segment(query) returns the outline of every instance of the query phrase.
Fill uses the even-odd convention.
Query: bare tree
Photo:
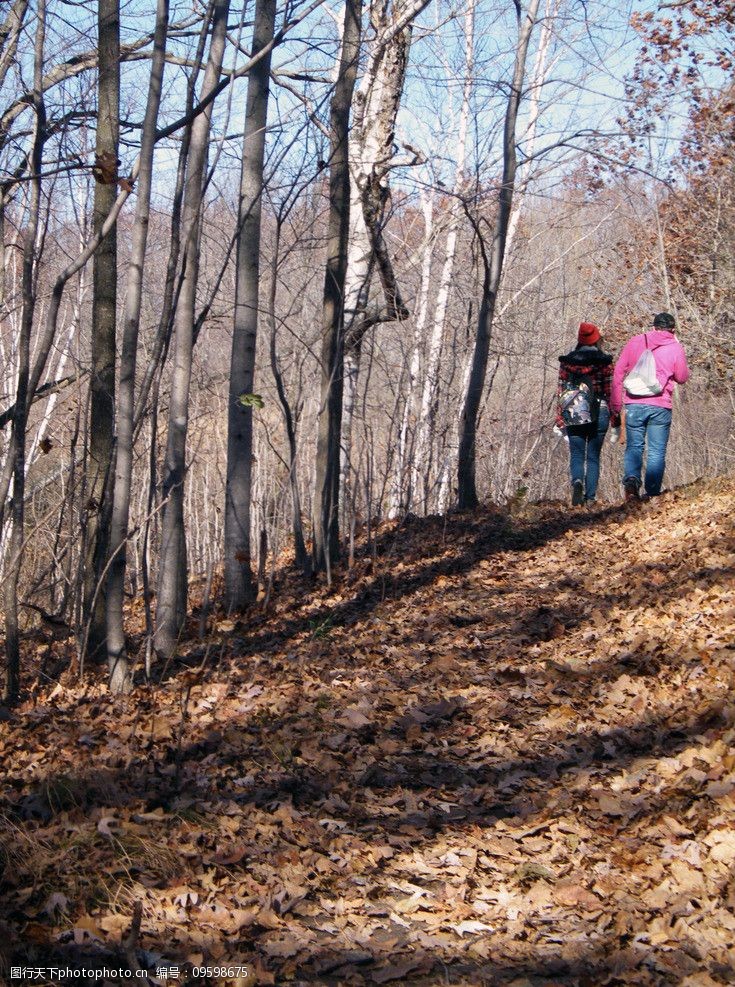
[[[529,96],[529,111],[524,133],[518,142],[527,161],[517,169],[513,201],[506,238],[505,251],[506,260],[504,268],[508,266],[515,237],[518,230],[527,190],[533,178],[534,155],[537,143],[537,130],[541,107],[541,98],[549,70],[549,51],[562,0],[546,0],[544,16],[541,20],[540,38],[534,61],[534,66],[528,90]],[[450,428],[451,437],[444,452],[437,499],[439,510],[443,513],[451,503],[453,494],[452,490],[458,454],[460,432],[462,425],[461,418],[457,418]],[[463,371],[461,393],[466,393],[472,368],[473,350],[467,354]],[[496,320],[501,316],[505,306],[501,306],[495,313]],[[499,290],[502,295],[502,281]]]
[[[326,268],[323,301],[321,368],[321,403],[318,426],[314,515],[313,559],[316,569],[330,573],[332,564],[339,557],[339,510],[340,447],[343,388],[344,339],[344,292],[349,236],[349,206],[350,186],[348,144],[349,122],[360,52],[362,0],[346,0],[339,69],[330,108],[329,215]]]
[[[18,585],[24,542],[25,472],[26,427],[29,403],[30,345],[36,302],[35,270],[36,266],[36,241],[38,233],[41,204],[41,175],[43,150],[46,138],[46,114],[43,93],[43,73],[46,27],[46,0],[38,0],[34,58],[33,87],[31,95],[34,112],[34,130],[30,164],[32,171],[27,220],[23,238],[22,275],[22,307],[18,348],[18,369],[16,393],[7,461],[12,465],[12,494],[11,509],[12,527],[9,545],[10,564],[6,573],[4,594],[7,666],[5,697],[9,702],[17,701],[20,684],[20,646],[18,616]]]
[[[468,0],[463,19],[465,66],[457,138],[454,154],[456,165],[452,199],[449,206],[450,215],[445,244],[444,259],[439,279],[421,391],[411,484],[412,493],[422,511],[427,512],[432,469],[434,442],[440,379],[441,359],[451,286],[453,282],[460,220],[462,212],[462,199],[467,181],[466,169],[467,143],[470,109],[474,80],[475,42],[475,0]],[[415,344],[417,353],[423,344],[424,325],[416,328]],[[433,239],[427,229],[426,248],[430,255],[433,248]],[[433,219],[433,208],[430,212],[425,208],[424,213],[428,220]]]
[[[253,434],[253,388],[259,315],[260,239],[265,150],[271,59],[268,53],[254,66],[249,75],[243,143],[241,181],[238,214],[235,309],[229,383],[227,475],[225,495],[225,596],[228,609],[240,609],[253,599],[253,582],[250,562]],[[276,0],[256,0],[252,51],[254,56],[273,41],[276,7]]]
[[[158,0],[153,55],[145,117],[142,132],[136,213],[132,234],[131,256],[127,272],[119,387],[117,396],[115,472],[110,533],[111,559],[106,598],[106,624],[107,650],[111,692],[124,692],[130,690],[131,682],[125,644],[123,621],[123,606],[127,535],[129,520],[133,462],[133,442],[135,399],[135,379],[146,251],[148,237],[155,140],[164,71],[169,10],[169,0]]]
[[[176,315],[173,345],[173,371],[168,420],[168,432],[163,482],[164,508],[162,525],[155,641],[156,650],[164,659],[173,656],[186,614],[187,588],[186,539],[184,521],[184,483],[186,472],[186,448],[194,334],[196,293],[199,267],[199,239],[204,173],[214,101],[209,101],[193,123],[183,211],[184,271]],[[200,98],[201,105],[217,87],[221,72],[226,38],[229,0],[214,0],[211,43]]]
[[[486,375],[490,337],[499,285],[502,275],[508,228],[511,214],[517,162],[516,145],[516,122],[522,94],[528,48],[538,12],[539,0],[530,0],[527,10],[522,14],[520,2],[516,4],[518,28],[518,40],[512,80],[506,108],[503,147],[503,175],[489,258],[485,248],[479,222],[475,224],[480,242],[484,273],[482,294],[472,361],[461,416],[458,467],[458,504],[461,509],[473,508],[478,503],[475,473],[477,419]]]
[[[89,465],[88,469],[87,552],[84,569],[85,597],[85,622],[88,626],[87,651],[95,661],[104,655],[105,630],[104,589],[99,586],[107,559],[109,540],[110,498],[106,496],[112,462],[115,388],[117,276],[117,228],[115,224],[103,239],[93,258],[93,286],[91,352]],[[117,188],[119,129],[120,50],[119,0],[98,0],[98,100],[95,157],[96,162],[93,219],[93,233],[99,233],[115,201]]]
[[[435,238],[434,213],[435,198],[433,189],[422,189],[420,194],[421,208],[424,224],[423,244],[420,251],[421,261],[420,277],[414,316],[413,338],[407,362],[407,377],[398,437],[393,485],[391,494],[390,515],[397,516],[408,510],[417,491],[413,490],[412,481],[420,481],[421,472],[411,460],[411,426],[419,383],[422,350],[428,319],[434,242]]]
[[[345,288],[345,329],[344,394],[341,452],[341,488],[343,499],[347,501],[351,469],[352,428],[363,339],[371,327],[379,323],[406,319],[409,313],[401,295],[383,233],[384,216],[389,195],[388,176],[397,163],[394,146],[396,121],[402,97],[411,43],[413,21],[429,0],[397,0],[391,5],[374,3],[370,7],[371,24],[374,34],[370,43],[366,68],[355,97],[356,109],[349,142],[350,177],[350,233]],[[375,269],[379,275],[380,291],[371,301],[371,290]]]

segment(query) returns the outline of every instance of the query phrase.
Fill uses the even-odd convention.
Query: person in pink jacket
[[[614,370],[610,404],[611,413],[619,413],[624,403],[626,439],[623,484],[626,501],[639,500],[644,451],[647,440],[647,451],[644,488],[647,496],[655,496],[660,493],[665,467],[665,458],[672,418],[672,400],[675,384],[683,384],[689,379],[689,370],[684,349],[674,334],[675,320],[668,312],[662,312],[653,319],[653,330],[633,337],[624,345]],[[651,349],[654,358],[660,393],[637,397],[625,390],[624,381],[646,349]]]

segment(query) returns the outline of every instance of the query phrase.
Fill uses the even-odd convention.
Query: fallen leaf
[[[360,729],[370,725],[371,721],[361,710],[356,707],[348,707],[336,722],[353,729]]]
[[[113,839],[119,835],[123,828],[119,820],[112,816],[105,816],[100,819],[97,824],[97,828],[98,832],[109,839]]]
[[[494,931],[494,927],[480,921],[472,920],[463,920],[461,923],[448,926],[462,937],[466,934],[477,934],[483,932],[490,932]]]
[[[291,936],[287,936],[269,940],[263,944],[263,948],[266,954],[271,957],[288,958],[294,956],[304,947],[304,943],[298,938]]]
[[[214,855],[211,861],[221,866],[238,863],[247,855],[247,847],[241,845],[228,852],[223,851]]]
[[[380,984],[386,983],[397,980],[404,980],[406,975],[419,969],[424,965],[425,961],[421,958],[417,958],[380,968],[372,973],[372,978],[373,982]]]
[[[554,888],[553,895],[554,900],[559,904],[564,906],[594,910],[602,907],[601,901],[593,894],[579,884],[568,884],[564,885],[558,885]]]
[[[88,915],[82,915],[74,921],[73,930],[75,942],[78,944],[84,942],[85,934],[100,940],[104,940],[104,935],[98,924],[96,919]]]

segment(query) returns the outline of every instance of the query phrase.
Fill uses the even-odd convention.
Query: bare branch
[[[283,41],[286,36],[311,13],[323,4],[325,0],[312,0],[312,3],[299,14],[295,16],[289,21],[277,32],[272,40],[252,57],[242,66],[221,80],[205,98],[188,113],[172,124],[158,131],[156,137],[157,141],[170,136],[191,122],[209,107],[219,95],[231,82],[248,74],[256,64],[264,58]]]
[[[59,392],[80,379],[88,373],[88,370],[83,370],[78,373],[62,378],[56,381],[48,382],[38,388],[28,402],[33,403]],[[0,414],[0,429],[6,427],[12,420],[15,410],[15,403]]]

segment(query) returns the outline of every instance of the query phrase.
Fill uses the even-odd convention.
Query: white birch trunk
[[[402,94],[411,41],[410,21],[426,3],[396,0],[390,13],[386,5],[371,4],[371,22],[376,32],[366,70],[355,97],[355,117],[349,143],[350,191],[350,228],[345,291],[345,337],[343,410],[341,440],[342,450],[340,492],[343,507],[347,504],[351,470],[352,426],[356,403],[362,338],[370,323],[365,316],[375,259],[375,240],[366,220],[366,209],[372,208],[377,224],[382,220],[382,202],[368,205],[368,198],[387,196],[387,178],[393,153],[393,143],[397,115]],[[385,297],[387,318],[396,318],[396,297]]]
[[[414,337],[409,361],[408,378],[399,434],[396,466],[394,474],[389,516],[393,518],[410,509],[414,491],[410,481],[412,472],[408,467],[410,430],[412,422],[421,363],[421,355],[428,316],[428,308],[434,241],[434,191],[421,190],[421,206],[424,218],[424,234],[425,248],[423,254],[420,281],[414,327]]]
[[[411,487],[419,508],[424,514],[428,510],[437,401],[439,397],[440,369],[441,356],[450,290],[453,277],[460,209],[459,197],[465,178],[467,134],[473,78],[475,4],[470,0],[464,18],[465,60],[466,65],[460,113],[458,138],[455,155],[457,163],[453,192],[450,224],[446,241],[444,262],[438,288],[434,318],[430,335],[418,421],[417,437],[413,460]]]

